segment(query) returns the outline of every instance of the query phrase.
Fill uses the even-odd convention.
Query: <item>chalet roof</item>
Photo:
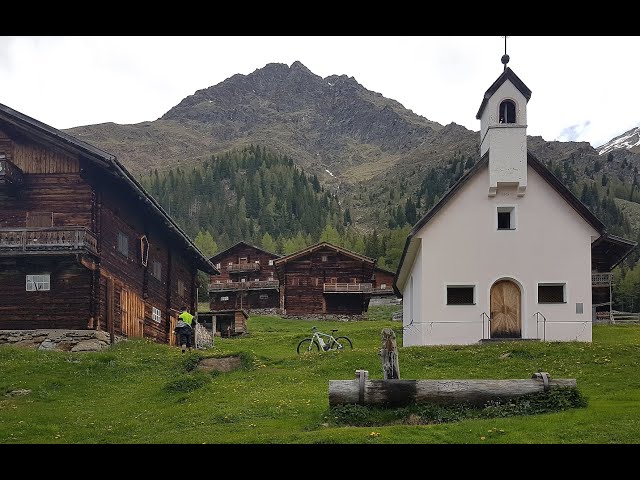
[[[160,224],[185,248],[186,252],[195,263],[198,269],[210,274],[221,274],[200,251],[190,239],[152,196],[148,194],[140,184],[114,156],[68,134],[43,123],[0,103],[0,120],[10,125],[17,130],[29,136],[35,137],[44,142],[54,147],[89,160],[106,172],[119,178],[134,192],[142,203],[149,207],[152,213],[160,220]]]
[[[274,261],[274,265],[280,265],[323,248],[328,248],[351,257],[374,264],[376,260],[349,250],[339,247],[327,242],[319,242],[319,243],[280,258]]]
[[[522,94],[528,101],[530,99],[532,92],[508,66],[503,72],[489,88],[485,93],[481,105],[475,119],[480,119],[489,99],[506,80],[510,80],[513,84]]]
[[[375,266],[374,270],[379,271],[383,271],[381,272],[387,273],[391,275],[395,275],[395,272],[379,266]]]
[[[240,241],[232,246],[216,254],[208,259],[213,263],[219,259],[223,257],[230,251],[234,249],[239,246],[243,245],[254,249],[276,258],[282,257],[282,255],[270,252],[263,249],[250,244],[244,241]]]
[[[629,255],[633,249],[637,246],[637,242],[632,241],[607,233],[592,243],[592,265],[599,271],[610,271]]]
[[[592,256],[597,251],[606,252],[606,258],[601,261],[600,265],[613,265],[609,268],[612,268],[625,258],[635,247],[637,243],[614,236],[608,233],[604,224],[539,160],[527,150],[527,164],[533,168],[553,189],[565,199],[576,212],[600,234],[599,238],[592,243]],[[413,238],[474,175],[484,167],[488,165],[489,159],[488,150],[479,161],[450,188],[443,196],[423,217],[418,220],[408,235],[405,244],[395,276],[393,287],[398,296],[402,296],[396,284],[402,269],[403,264],[409,250],[413,243]],[[605,246],[613,247],[607,249]],[[602,246],[597,246],[602,242]]]

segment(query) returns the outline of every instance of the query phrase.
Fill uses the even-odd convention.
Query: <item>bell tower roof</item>
[[[492,96],[505,81],[510,80],[511,82],[520,92],[526,99],[528,101],[531,96],[531,91],[509,67],[507,67],[505,63],[505,68],[503,72],[489,88],[485,93],[481,105],[475,119],[481,119],[484,110],[489,100]]]

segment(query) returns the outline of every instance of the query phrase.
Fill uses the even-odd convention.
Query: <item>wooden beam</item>
[[[475,380],[395,380],[366,380],[364,387],[364,404],[373,406],[398,407],[414,404],[434,403],[439,404],[468,403],[475,405],[484,405],[487,401],[505,399],[533,393],[540,393],[546,390],[543,379]],[[359,380],[329,380],[329,406],[360,403],[360,392]],[[576,379],[548,379],[548,388],[565,388],[576,387]]]

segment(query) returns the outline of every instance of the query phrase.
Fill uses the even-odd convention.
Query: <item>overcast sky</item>
[[[481,124],[475,118],[484,93],[503,70],[500,60],[504,52],[504,39],[498,36],[470,37],[389,36],[225,37],[79,37],[70,37],[0,37],[0,103],[59,129],[106,122],[129,124],[155,120],[191,93],[221,82],[235,74],[248,74],[270,63],[292,64],[297,59],[315,74],[325,77],[335,74],[354,77],[364,87],[397,101],[415,113],[444,125],[453,122],[478,132]],[[586,141],[595,147],[640,124],[639,66],[634,56],[640,49],[640,36],[628,37],[597,36],[527,37],[510,36],[507,41],[507,52],[511,59],[509,66],[533,92],[528,107],[528,135],[541,135],[545,140]]]

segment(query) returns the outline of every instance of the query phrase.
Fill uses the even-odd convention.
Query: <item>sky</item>
[[[0,37],[0,103],[58,129],[108,122],[131,124],[155,120],[195,91],[215,85],[236,74],[246,75],[271,63],[291,64],[298,60],[315,74],[324,78],[333,74],[353,77],[365,88],[397,101],[415,113],[443,125],[453,122],[478,132],[481,124],[475,117],[485,92],[503,71],[504,37],[495,36],[425,36],[223,36],[196,37],[180,36],[112,36]],[[548,141],[585,141],[596,147],[640,124],[639,63],[634,60],[634,52],[640,51],[640,36],[509,36],[507,40],[508,65],[533,93],[527,107],[528,135],[541,136]]]

